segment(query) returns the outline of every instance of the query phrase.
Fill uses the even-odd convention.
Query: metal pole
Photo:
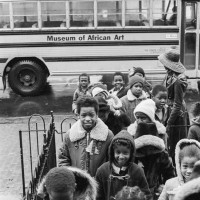
[[[20,147],[20,151],[21,163],[22,177],[23,194],[23,198],[25,195],[25,181],[24,168],[24,164],[23,151],[22,136],[22,132],[20,129],[19,134]]]

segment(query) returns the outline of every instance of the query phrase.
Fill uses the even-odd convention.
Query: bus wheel
[[[41,92],[44,88],[46,84],[46,80],[47,76],[45,72],[39,64],[33,61],[29,60],[22,60],[14,64],[9,73],[8,78],[9,84],[12,89],[14,92],[23,96],[32,96],[40,94]]]

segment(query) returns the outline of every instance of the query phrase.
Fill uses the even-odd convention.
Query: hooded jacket
[[[145,193],[147,199],[151,199],[151,195],[148,186],[143,170],[133,162],[135,153],[135,146],[134,141],[132,137],[127,131],[123,130],[116,135],[115,135],[109,147],[109,162],[104,163],[101,167],[98,168],[96,175],[96,179],[99,184],[99,187],[97,200],[109,200],[117,194],[124,186],[128,186],[132,187],[135,186],[139,186],[141,190]],[[131,149],[131,155],[126,167],[119,168],[114,165],[115,160],[114,155],[113,143],[119,139],[124,139],[130,141],[132,146]],[[118,170],[121,172],[117,173],[117,171]],[[121,174],[119,173],[122,172]]]
[[[192,125],[189,129],[188,135],[188,139],[194,139],[200,142],[200,117],[198,117],[193,119],[192,120]]]
[[[166,181],[165,185],[161,194],[158,200],[174,200],[174,196],[180,188],[185,182],[184,181],[184,177],[182,176],[180,164],[179,158],[180,154],[181,147],[184,143],[186,145],[193,144],[197,144],[195,145],[199,147],[200,150],[200,143],[198,141],[190,139],[182,139],[177,143],[175,151],[175,157],[176,169],[177,177],[175,177]]]
[[[138,98],[134,95],[132,93],[130,89],[129,89],[126,96],[124,96],[120,99],[122,103],[122,109],[121,107],[122,112],[124,112],[130,119],[132,124],[135,120],[135,117],[133,113],[134,110],[137,105],[143,100],[147,99],[147,97],[144,91],[143,90],[141,96],[138,97]]]
[[[74,193],[74,197],[73,200],[79,200],[88,198],[92,200],[96,200],[97,192],[98,185],[94,178],[92,178],[89,174],[84,171],[74,167],[66,167],[73,172],[75,177],[76,183],[76,189]],[[39,185],[37,190],[37,194],[39,197],[44,198],[47,194],[45,186],[45,178],[47,177],[44,177]]]
[[[73,166],[87,171],[93,176],[95,176],[96,171],[99,166],[108,160],[108,155],[107,157],[108,149],[109,145],[113,137],[113,134],[103,122],[102,120],[98,118],[96,125],[88,134],[82,126],[80,120],[73,124],[71,128],[65,136],[62,146],[59,151],[58,159],[59,157],[58,166]],[[89,133],[89,137],[87,137],[88,135]]]
[[[136,156],[136,162],[139,166],[143,167],[147,181],[149,185],[150,191],[155,195],[155,199],[157,198],[158,189],[161,184],[165,183],[166,180],[175,176],[175,171],[171,160],[169,157],[168,153],[165,149],[165,145],[163,140],[162,139],[158,137],[158,131],[156,126],[155,123],[139,123],[135,134]]]

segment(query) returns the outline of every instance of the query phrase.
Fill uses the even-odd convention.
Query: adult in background
[[[169,138],[168,146],[169,150],[169,153],[173,160],[174,160],[175,150],[176,145],[179,140],[187,137],[187,133],[188,129],[187,126],[189,122],[188,117],[186,106],[184,99],[184,95],[186,91],[187,87],[187,80],[185,74],[184,76],[185,68],[179,59],[180,55],[177,49],[171,49],[168,51],[158,56],[158,60],[163,64],[167,72],[167,76],[165,82],[165,86],[167,87],[168,97],[168,105],[170,109],[170,113],[169,117],[167,121],[167,125],[166,127]]]

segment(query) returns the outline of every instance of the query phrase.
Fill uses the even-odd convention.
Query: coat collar
[[[200,148],[200,144],[197,140],[191,139],[181,139],[177,144],[175,150],[175,159],[176,169],[178,180],[181,186],[182,185],[184,184],[184,179],[181,173],[180,167],[181,169],[179,158],[180,152],[182,144],[194,144],[198,147]]]
[[[129,89],[127,93],[127,97],[129,101],[134,101],[136,99],[146,99],[147,97],[144,91],[142,91],[142,95],[141,95],[137,98],[136,96],[132,94],[131,90]]]
[[[106,141],[108,134],[108,128],[101,119],[98,118],[97,121],[96,126],[91,130],[90,134],[90,138],[95,140],[102,141]],[[79,119],[77,122],[73,124],[69,132],[69,137],[71,141],[71,142],[75,142],[83,138],[84,138],[87,133],[87,131],[82,127],[81,122]]]

